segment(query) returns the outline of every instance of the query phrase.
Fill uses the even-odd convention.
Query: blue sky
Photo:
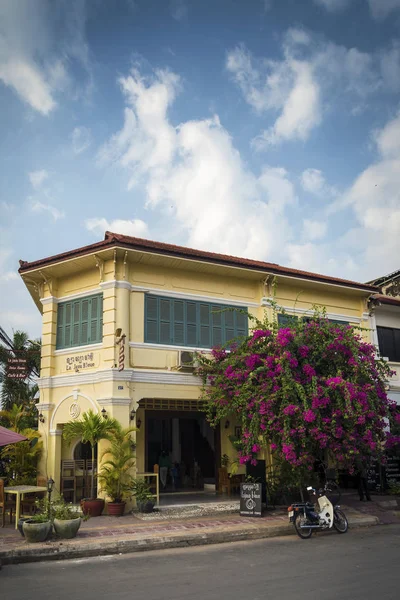
[[[27,329],[32,336],[40,334],[40,317],[17,274],[18,259],[33,260],[100,240],[107,229],[137,236],[274,262],[284,265],[363,281],[398,269],[400,214],[400,0],[35,0],[3,0],[0,5],[0,241],[1,324],[10,332],[17,328]]]

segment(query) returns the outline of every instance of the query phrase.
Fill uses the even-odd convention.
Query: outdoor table
[[[21,498],[23,498],[25,494],[39,492],[47,492],[47,487],[40,486],[26,485],[19,485],[15,486],[5,487],[4,490],[5,493],[12,494],[16,495],[16,502],[15,525],[15,529],[19,528],[18,527],[18,522],[20,515]]]

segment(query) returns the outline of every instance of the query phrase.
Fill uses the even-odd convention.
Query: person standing
[[[357,484],[360,501],[371,501],[371,499],[368,488],[368,479],[367,481],[368,473],[368,466],[366,461],[361,461],[358,466],[357,477]]]
[[[159,462],[160,480],[162,489],[165,490],[166,488],[168,475],[168,471],[171,467],[171,460],[169,456],[165,450],[162,450],[161,454],[159,458]]]

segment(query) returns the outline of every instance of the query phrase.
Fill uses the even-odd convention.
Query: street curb
[[[249,529],[173,534],[168,536],[152,537],[137,539],[109,540],[104,539],[89,543],[72,543],[65,545],[58,543],[39,548],[27,546],[9,551],[0,551],[0,565],[15,564],[56,560],[60,560],[129,553],[166,549],[189,547],[250,540],[263,539],[282,536],[295,535],[293,526],[287,524],[267,527],[261,527]],[[373,526],[379,524],[379,518],[370,516],[364,516],[348,522],[352,528]]]

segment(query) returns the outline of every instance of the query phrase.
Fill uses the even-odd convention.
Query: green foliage
[[[63,436],[68,445],[76,438],[81,438],[82,443],[90,443],[92,454],[92,463],[95,464],[95,447],[98,442],[103,439],[111,440],[114,434],[120,427],[119,423],[116,419],[104,418],[99,414],[94,412],[92,409],[82,415],[82,419],[71,421],[65,424],[63,431]],[[93,499],[94,493],[94,480],[92,477],[91,486],[91,496]]]
[[[61,520],[71,520],[76,519],[83,516],[80,512],[76,511],[73,505],[65,502],[63,498],[60,498],[52,504],[51,510],[51,514],[52,520],[56,519]]]
[[[2,459],[6,477],[10,485],[29,484],[36,484],[37,467],[43,448],[40,433],[36,430],[25,426],[27,422],[25,408],[14,404],[9,411],[4,410],[0,412],[3,419],[7,422],[8,428],[25,436],[28,440],[5,446],[0,450],[0,458]]]
[[[129,498],[132,494],[132,478],[130,471],[134,465],[134,454],[132,444],[131,433],[137,429],[131,428],[123,429],[119,426],[114,432],[110,442],[110,447],[105,450],[102,455],[102,459],[107,458],[102,464],[102,469],[98,477],[103,491],[110,497],[112,502],[122,502]]]
[[[145,480],[141,478],[136,478],[138,479],[133,479],[131,487],[132,490],[137,502],[140,503],[145,503],[153,500],[153,496],[151,492],[150,486],[148,484]]]
[[[51,520],[48,515],[49,514],[43,513],[37,513],[30,517],[30,522],[37,523],[43,523],[47,522]]]
[[[228,467],[230,463],[230,459],[228,455],[227,454],[223,454],[221,457],[221,467]]]
[[[374,346],[365,342],[360,334],[360,328],[329,322],[324,309],[314,306],[314,314],[306,318],[292,318],[281,328],[277,321],[277,312],[285,312],[272,300],[273,319],[269,321],[267,313],[263,321],[253,318],[254,328],[249,336],[230,344],[229,352],[224,348],[213,348],[211,357],[203,353],[198,356],[200,367],[198,371],[204,382],[201,396],[209,422],[215,427],[222,420],[234,416],[241,428],[241,440],[231,440],[238,451],[238,458],[241,464],[255,464],[261,448],[271,447],[275,462],[279,461],[279,480],[286,479],[286,485],[296,487],[309,477],[315,460],[323,460],[329,456],[332,466],[353,469],[359,456],[379,454],[396,441],[396,437],[386,432],[386,417],[392,423],[392,406],[385,389],[391,371],[385,362],[377,358]]]
[[[12,340],[0,326],[0,376],[1,392],[0,396],[2,409],[7,410],[11,409],[14,404],[25,407],[30,420],[26,427],[33,427],[37,425],[37,412],[35,406],[34,398],[38,389],[37,385],[32,383],[32,377],[39,377],[40,369],[40,358],[41,342],[38,340],[30,341],[27,333],[22,331],[14,332]],[[13,379],[7,376],[7,367],[8,359],[15,356],[26,359],[27,369],[27,379],[23,380]]]

